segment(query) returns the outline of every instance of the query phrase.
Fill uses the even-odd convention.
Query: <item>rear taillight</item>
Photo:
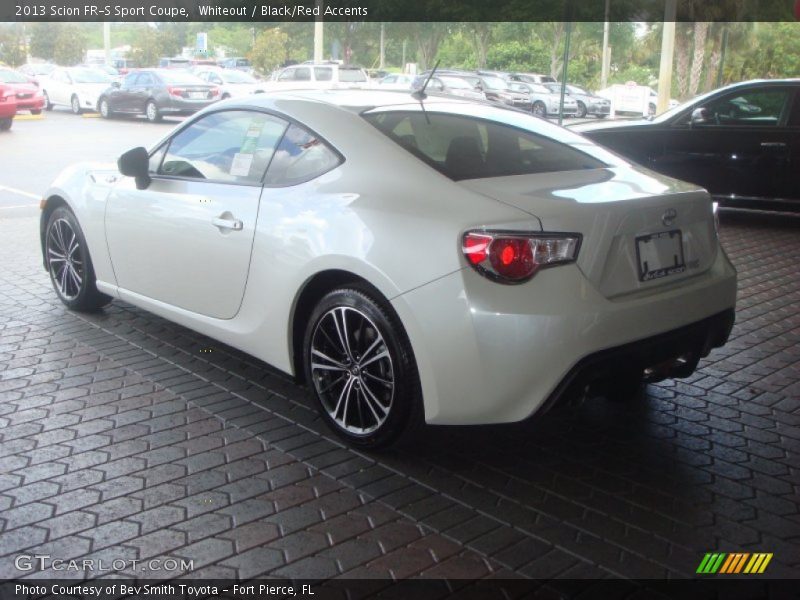
[[[167,90],[170,95],[175,96],[181,97],[184,95],[185,91],[183,88],[170,86],[166,88],[168,89]]]
[[[464,234],[462,250],[470,265],[483,275],[495,281],[503,283],[521,283],[530,279],[542,268],[573,262],[577,256],[581,238],[580,234],[540,233],[522,233],[483,231],[471,231]]]

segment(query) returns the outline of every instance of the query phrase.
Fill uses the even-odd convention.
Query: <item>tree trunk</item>
[[[676,80],[679,98],[682,100],[686,98],[688,87],[689,59],[688,31],[684,24],[677,24],[676,29],[676,41],[675,48],[676,56],[675,60],[676,72]]]
[[[709,25],[709,22],[695,22],[694,27],[694,48],[690,75],[689,90],[689,95],[693,96],[697,94],[704,64],[705,54],[705,47]]]

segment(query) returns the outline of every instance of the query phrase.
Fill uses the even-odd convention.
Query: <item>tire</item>
[[[610,115],[606,114],[598,114],[595,116],[599,119],[603,119]]]
[[[39,109],[31,109],[30,111],[31,115],[32,115],[36,116],[41,114],[43,110]]]
[[[70,100],[70,106],[73,114],[80,115],[82,111],[80,104],[80,100],[79,100],[78,96],[73,94]]]
[[[226,100],[230,98],[231,97],[229,93],[225,93],[221,96],[221,100]]]
[[[146,105],[145,111],[145,115],[148,120],[152,123],[160,122],[163,118],[156,104],[153,100],[149,100]]]
[[[547,114],[547,109],[544,103],[540,101],[535,101],[532,107],[532,114],[538,117],[542,118],[546,118]]]
[[[11,129],[13,122],[13,118],[3,118],[5,119],[0,119],[0,131],[7,131]]]
[[[577,118],[585,118],[587,114],[587,110],[585,104],[579,101],[577,102],[578,108],[576,115]]]
[[[113,118],[113,113],[110,109],[107,99],[104,97],[99,100],[98,106],[98,111],[103,118],[108,119]]]
[[[303,361],[307,381],[316,399],[320,414],[334,432],[353,446],[366,449],[376,449],[390,445],[421,423],[421,391],[417,369],[409,341],[399,319],[385,301],[365,286],[354,286],[333,290],[320,300],[309,318],[304,338]]]
[[[46,91],[47,90],[43,90],[42,92],[44,99],[44,104],[45,110],[50,111],[53,109],[53,105],[50,101],[49,96]]]
[[[45,232],[45,253],[47,269],[55,291],[61,302],[71,310],[82,311],[94,311],[108,304],[112,298],[98,291],[93,266],[82,231],[73,213],[64,206],[55,209],[49,217]]]

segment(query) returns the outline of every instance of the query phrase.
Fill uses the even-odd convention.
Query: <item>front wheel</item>
[[[52,284],[60,300],[70,309],[82,311],[96,310],[109,303],[111,298],[97,290],[93,267],[86,242],[77,220],[71,211],[62,206],[54,210],[48,221],[45,234],[45,257]]]
[[[42,94],[43,94],[45,110],[50,111],[53,109],[53,105],[50,100],[49,96],[46,90],[43,90]]]
[[[37,116],[41,114],[43,110],[39,109],[31,109],[30,111],[31,115]]]
[[[152,123],[161,121],[162,117],[157,105],[152,99],[147,103],[145,112],[147,119]]]
[[[81,114],[81,108],[79,99],[77,95],[73,95],[71,98],[71,109],[73,113],[77,115]]]
[[[11,129],[13,121],[13,118],[2,118],[4,119],[0,119],[0,131],[7,131]]]
[[[576,117],[581,118],[585,118],[587,114],[587,110],[585,104],[581,102],[578,102],[578,108],[577,112]]]
[[[542,118],[546,117],[547,113],[547,109],[543,102],[538,101],[533,104],[532,113],[536,116]]]
[[[408,339],[399,320],[387,303],[366,287],[353,286],[334,290],[322,298],[311,314],[304,337],[304,364],[306,377],[316,397],[321,415],[333,430],[352,445],[363,448],[379,448],[391,444],[415,422],[420,422],[421,392],[416,365]]]

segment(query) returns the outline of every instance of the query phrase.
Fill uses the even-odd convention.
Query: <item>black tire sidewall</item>
[[[577,116],[580,118],[584,118],[588,115],[586,107],[582,102],[578,102],[578,111]]]
[[[408,428],[411,418],[420,408],[420,385],[415,361],[405,331],[391,308],[375,294],[355,286],[334,290],[323,297],[311,313],[304,336],[303,351],[303,364],[307,383],[314,397],[321,416],[335,433],[353,446],[371,449],[377,449],[391,444]],[[394,395],[389,415],[384,423],[375,431],[366,435],[356,435],[342,429],[329,415],[317,393],[313,381],[310,365],[310,353],[312,336],[321,318],[331,309],[339,306],[353,308],[367,315],[383,337],[391,358],[395,385]]]

